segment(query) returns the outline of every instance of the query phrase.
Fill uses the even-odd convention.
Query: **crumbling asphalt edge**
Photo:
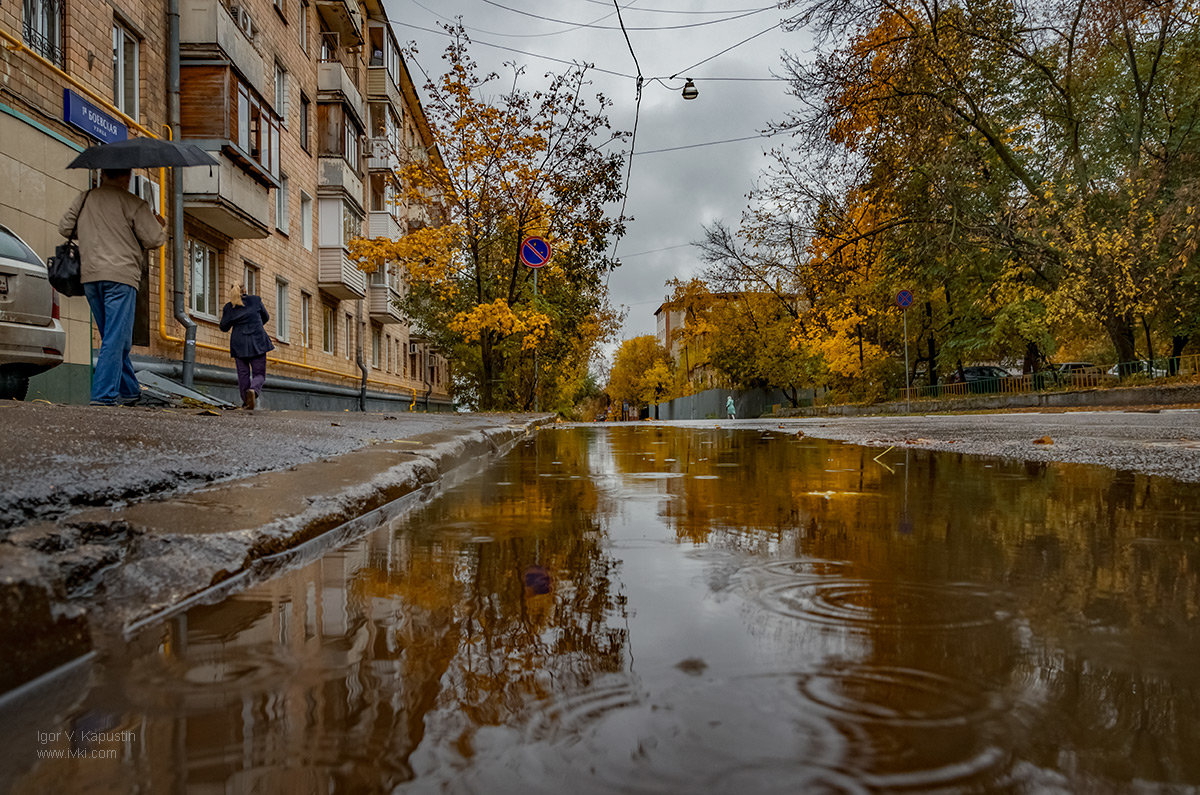
[[[13,689],[91,652],[96,632],[130,634],[192,604],[215,599],[303,563],[427,499],[451,472],[499,457],[551,419],[539,418],[521,424],[432,434],[418,450],[408,447],[402,459],[361,482],[323,490],[315,484],[302,511],[252,528],[200,535],[151,533],[124,518],[119,508],[102,517],[77,514],[28,526],[0,550],[0,647],[10,650],[0,671],[0,694]],[[374,445],[324,461],[342,466],[387,446]],[[259,475],[238,482],[250,486]],[[211,488],[228,488],[229,482]]]

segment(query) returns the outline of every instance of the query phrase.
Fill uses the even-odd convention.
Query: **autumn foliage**
[[[481,74],[468,53],[469,40],[458,26],[444,55],[446,72],[425,85],[429,99],[424,106],[437,143],[436,150],[416,149],[399,153],[404,164],[399,174],[407,204],[433,208],[400,239],[356,240],[350,254],[368,271],[387,261],[401,265],[408,287],[403,308],[419,330],[450,355],[457,398],[478,409],[553,407],[568,405],[587,380],[588,366],[598,345],[616,331],[618,317],[608,304],[604,276],[615,266],[606,253],[610,239],[623,231],[623,221],[608,210],[622,196],[620,147],[601,148],[625,134],[611,131],[604,112],[610,102],[600,95],[589,106],[585,67],[545,76],[545,84],[533,91],[521,89],[522,69],[502,85],[498,74]],[[519,260],[521,242],[530,235],[541,235],[552,245],[553,257],[536,275]]]

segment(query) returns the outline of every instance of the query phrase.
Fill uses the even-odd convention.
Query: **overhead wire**
[[[635,112],[630,141],[630,149],[625,186],[622,198],[618,219],[623,219],[628,198],[631,179],[633,160],[636,150],[636,140],[644,82],[639,62],[624,24],[620,6],[617,0],[612,0],[617,12],[617,17],[637,72],[636,81],[636,91]],[[614,240],[609,260],[616,262],[616,253],[621,239],[618,235]],[[606,288],[608,282],[606,276]]]
[[[631,8],[631,4],[624,7],[628,10],[640,12],[682,15],[738,14],[743,12],[755,10],[754,8],[726,9],[712,10],[688,10],[647,8],[643,7]],[[607,0],[583,0],[593,4],[607,6]]]
[[[487,4],[520,15],[548,22],[571,25],[577,28],[582,27],[605,30],[634,30],[638,31],[675,30],[706,26],[736,20],[777,8],[777,6],[767,6],[748,11],[735,15],[714,20],[676,25],[660,26],[631,26],[627,28],[623,23],[619,26],[598,25],[593,23],[582,23],[550,17],[507,6],[493,0],[481,0]],[[613,3],[618,9],[618,18],[620,6]]]
[[[667,152],[691,149],[736,142],[761,139],[766,139],[785,131],[780,130],[767,133],[713,141],[702,142],[691,144],[642,151],[631,154],[644,155]]]
[[[513,38],[538,38],[552,36],[570,32],[579,28],[594,27],[596,23],[612,17],[614,12],[610,12],[588,23],[572,24],[570,27],[555,31],[532,33],[505,33],[483,29],[463,24],[465,29],[491,35]],[[443,15],[416,0],[411,0],[412,3],[441,20],[451,23],[461,23],[461,19],[457,20]]]

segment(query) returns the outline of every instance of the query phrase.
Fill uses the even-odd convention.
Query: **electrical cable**
[[[631,153],[631,157],[635,155],[643,155],[691,149],[721,144],[751,140],[766,139],[778,134],[783,131],[774,132],[750,136],[712,141],[698,143],[643,151]]]
[[[590,23],[580,23],[561,30],[542,33],[517,33],[511,34],[488,30],[463,24],[464,29],[491,35],[512,38],[539,38],[567,33],[582,27],[594,27],[596,23],[614,16],[613,12],[608,13],[594,20]],[[452,24],[461,23],[461,19],[456,20],[445,16],[424,5],[416,0],[411,0],[412,3],[439,19]]]
[[[605,69],[589,64],[552,57],[492,43],[476,39],[471,39],[471,43],[519,54],[525,55],[567,65],[578,66],[585,66],[589,69],[599,72],[625,78],[636,79],[635,75]],[[409,23],[397,21],[391,21],[391,25],[397,25],[413,29],[444,36],[451,36],[446,31],[433,29]]]
[[[636,150],[636,138],[644,83],[640,65],[625,27],[618,0],[613,0],[619,22],[637,71],[636,89],[635,115],[631,134],[629,159],[627,167],[626,181],[617,221],[623,220],[628,197],[631,180],[633,160]],[[620,241],[620,235],[614,239],[609,258],[611,262],[616,262],[616,254]],[[606,277],[606,290],[608,285],[608,277]],[[611,268],[608,275],[611,276]]]
[[[768,6],[715,20],[677,25],[665,26],[640,26],[627,28],[622,24],[618,27],[576,22],[548,17],[503,5],[493,0],[481,0],[487,4],[511,12],[536,19],[561,24],[605,30],[629,29],[638,31],[675,30],[705,26],[722,23],[739,19],[770,10],[777,9],[777,6]]]
[[[680,75],[688,72],[696,67],[714,59],[758,37],[778,28],[781,23],[777,23],[709,57],[689,66],[679,70],[675,73],[670,75],[670,79],[674,79]]]
[[[627,5],[625,9],[642,12],[683,15],[737,14],[749,11],[756,10],[751,8],[710,10],[705,11],[693,10],[658,9],[650,8],[631,8]],[[584,0],[584,2],[607,6],[608,4],[606,0]]]

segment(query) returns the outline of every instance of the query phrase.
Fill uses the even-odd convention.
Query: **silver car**
[[[63,363],[66,335],[60,320],[58,295],[49,284],[45,263],[23,240],[6,227],[0,225],[0,399],[24,399],[28,390],[29,378]]]

